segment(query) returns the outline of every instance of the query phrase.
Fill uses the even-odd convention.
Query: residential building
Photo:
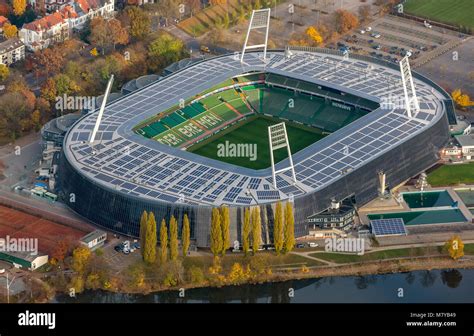
[[[466,135],[460,135],[455,137],[460,146],[462,150],[462,155],[464,160],[474,160],[474,134],[468,134]]]
[[[32,22],[24,25],[20,31],[20,37],[28,49],[32,51],[40,50],[46,48],[55,43],[61,42],[69,38],[72,30],[81,30],[88,21],[94,17],[98,16],[102,16],[106,18],[112,17],[114,12],[114,0],[74,0],[66,2],[46,2],[46,6],[50,5],[56,10],[55,12]]]
[[[7,40],[1,41],[0,39],[0,63],[8,66],[25,58],[25,45],[17,38],[12,38]]]

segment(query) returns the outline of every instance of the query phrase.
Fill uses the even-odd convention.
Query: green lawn
[[[466,26],[474,28],[474,4],[472,0],[407,0],[404,6],[404,11],[409,14],[427,18],[436,21],[449,24]]]
[[[337,263],[348,263],[395,258],[406,258],[427,255],[433,256],[440,255],[448,255],[442,250],[442,246],[432,246],[428,247],[406,248],[372,252],[367,253],[361,256],[353,254],[329,253],[312,253],[310,256]],[[474,244],[465,244],[464,249],[465,254],[474,254]]]
[[[442,186],[462,184],[474,184],[474,162],[469,164],[445,165],[429,173],[428,177],[428,181],[431,186]]]
[[[270,154],[268,138],[268,126],[282,122],[279,119],[259,116],[258,117],[247,120],[237,125],[235,129],[229,132],[222,132],[222,134],[217,134],[215,138],[203,144],[198,144],[189,148],[188,151],[207,157],[229,163],[253,169],[263,169],[270,166]],[[324,137],[317,129],[312,129],[286,122],[286,126],[291,150],[293,154],[319,140]],[[220,144],[225,144],[226,140],[231,144],[245,144],[256,145],[256,155],[253,161],[248,157],[231,157],[228,155],[224,157],[220,157],[218,152]],[[285,148],[274,151],[275,163],[287,158],[287,152]]]

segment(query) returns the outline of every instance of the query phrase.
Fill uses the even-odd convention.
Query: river
[[[112,293],[103,291],[87,291],[72,298],[65,295],[59,295],[51,302],[109,303],[222,303],[226,302],[245,303],[474,303],[474,269],[452,269],[446,270],[418,271],[405,273],[361,276],[332,277],[298,280],[252,285],[231,286],[220,288],[199,288],[186,290],[184,298],[180,298],[178,291],[159,292],[145,295]]]

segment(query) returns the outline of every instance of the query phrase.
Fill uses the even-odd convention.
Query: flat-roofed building
[[[89,249],[94,250],[104,245],[105,242],[107,238],[107,233],[101,230],[96,230],[81,238],[80,243],[88,247]]]
[[[8,66],[16,62],[23,60],[25,57],[25,45],[17,38],[11,38],[11,39],[0,41],[0,63]]]

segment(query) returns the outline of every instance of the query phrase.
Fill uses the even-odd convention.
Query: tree
[[[141,9],[137,7],[126,7],[125,11],[127,18],[129,22],[129,33],[133,38],[140,39],[144,39],[149,33],[151,29],[151,21],[149,16]]]
[[[283,223],[282,206],[281,202],[276,203],[276,207],[274,219],[274,228],[273,237],[275,249],[275,250],[278,256],[282,250],[283,246]]]
[[[187,256],[190,244],[190,225],[189,220],[187,214],[184,214],[183,220],[182,237],[182,249],[183,257]]]
[[[141,249],[142,258],[144,258],[144,254],[146,242],[146,234],[148,222],[148,215],[147,211],[144,210],[141,217],[140,222],[140,232],[139,234]]]
[[[12,0],[13,11],[16,16],[20,16],[24,13],[26,9],[27,1],[25,0]]]
[[[222,255],[225,255],[226,251],[230,246],[230,221],[229,208],[225,206],[224,206],[220,208],[221,214],[221,221],[222,243]]]
[[[64,57],[57,47],[52,48],[47,48],[41,51],[36,52],[34,57],[35,61],[35,66],[43,70],[46,75],[55,74],[60,72],[65,62]]]
[[[121,22],[116,19],[112,19],[106,20],[102,17],[99,16],[92,19],[90,25],[91,32],[89,38],[92,43],[98,45],[102,50],[102,54],[104,54],[106,47],[113,46],[114,51],[117,44],[123,45],[128,43],[129,37],[127,30],[123,28]]]
[[[284,251],[285,253],[290,252],[293,248],[295,243],[294,228],[294,219],[292,203],[288,202],[287,201],[285,208],[285,218],[284,239]]]
[[[306,29],[305,33],[312,43],[318,45],[322,43],[323,41],[323,39],[321,35],[317,29],[315,27],[311,26]]]
[[[85,246],[80,246],[75,249],[74,248],[72,259],[72,266],[73,270],[80,274],[83,274],[88,264],[91,254],[91,252],[89,248]]]
[[[452,259],[456,260],[464,256],[464,244],[459,236],[456,235],[446,242],[444,248]]]
[[[356,16],[352,13],[346,10],[339,9],[334,13],[335,17],[336,28],[339,33],[343,34],[355,28],[359,25],[359,22]]]
[[[18,30],[16,26],[11,24],[7,22],[8,23],[5,23],[3,27],[3,31],[5,38],[9,39],[17,36],[18,34]]]
[[[359,18],[361,22],[365,22],[370,18],[371,12],[371,5],[367,4],[359,7],[358,10]]]
[[[245,254],[247,256],[250,246],[249,241],[249,237],[251,229],[250,209],[246,208],[244,214],[244,220],[242,234],[242,247]]]
[[[225,5],[227,2],[227,0],[210,0],[210,4],[213,5]]]
[[[52,253],[51,252],[51,257],[52,261],[53,259],[57,261],[58,262],[63,262],[67,254],[69,249],[69,245],[66,240],[60,240],[56,245]]]
[[[98,56],[99,55],[99,51],[98,53],[97,48],[94,47],[90,52],[90,55],[94,57]]]
[[[470,98],[468,94],[463,94],[461,90],[459,89],[454,90],[451,95],[455,103],[461,107],[466,107],[473,106],[474,104],[474,102],[470,100]]]
[[[186,0],[186,5],[189,9],[189,10],[191,17],[193,16],[195,12],[199,11],[201,8],[201,1],[199,0]]]
[[[0,81],[4,81],[8,79],[9,75],[9,70],[7,66],[3,64],[0,64]]]
[[[185,53],[185,49],[184,43],[180,40],[166,33],[162,33],[159,37],[152,42],[148,47],[148,51],[149,65],[153,71],[157,71],[162,68],[181,59]]]
[[[210,245],[211,251],[216,257],[220,252],[221,254],[223,244],[222,240],[221,223],[220,225],[221,219],[220,213],[218,208],[213,208],[212,211],[211,221],[210,238]]]
[[[255,255],[260,247],[261,241],[261,224],[260,209],[257,205],[257,207],[255,207],[253,211],[252,222],[252,250],[254,255]]]
[[[107,29],[110,35],[112,45],[115,51],[116,45],[126,45],[129,41],[129,35],[126,29],[122,26],[120,21],[116,19],[110,19],[108,22]]]
[[[168,232],[165,219],[163,218],[162,223],[161,221],[160,236],[160,260],[163,265],[167,260],[168,256]]]
[[[145,244],[144,248],[143,257],[144,261],[149,264],[156,262],[156,255],[157,233],[157,226],[154,214],[153,212],[149,212],[147,220],[147,224],[145,236]]]
[[[178,257],[179,250],[178,249],[178,227],[177,222],[174,216],[171,216],[170,221],[169,244],[170,242],[170,259],[173,261],[177,259]]]

